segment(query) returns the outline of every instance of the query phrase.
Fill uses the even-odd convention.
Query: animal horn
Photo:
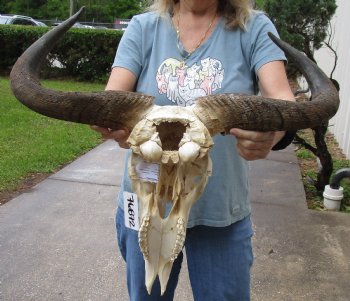
[[[84,8],[81,8],[77,13],[58,26],[48,32],[35,42],[19,57],[12,70],[10,75],[10,79],[13,92],[17,99],[31,109],[46,116],[58,119],[80,123],[97,125],[114,129],[125,127],[131,131],[134,126],[153,106],[153,97],[138,93],[131,92],[117,91],[81,92],[65,92],[49,90],[41,86],[39,79],[40,69],[47,55],[57,42],[69,29],[77,20]]]
[[[305,55],[287,43],[277,38],[273,34],[269,33],[270,38],[290,57],[294,60],[299,69],[305,77],[309,85],[312,96],[312,101],[299,102],[295,102],[277,99],[265,98],[260,96],[236,94],[220,94],[203,97],[197,99],[194,109],[195,113],[198,117],[208,128],[212,135],[222,132],[228,133],[231,128],[239,128],[248,130],[263,131],[270,131],[285,130],[294,131],[307,128],[313,128],[330,119],[337,111],[339,104],[339,97],[338,92],[331,81],[320,69],[320,68]]]

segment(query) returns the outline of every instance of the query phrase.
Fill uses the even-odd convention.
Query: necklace
[[[193,50],[186,51],[183,46],[180,39],[180,11],[177,16],[177,24],[176,28],[177,40],[177,47],[182,57],[181,67],[184,67],[186,63],[186,62],[193,53],[201,46],[212,26],[217,15],[217,13],[214,14],[214,16],[210,22],[204,34],[197,44],[195,48],[193,48]]]

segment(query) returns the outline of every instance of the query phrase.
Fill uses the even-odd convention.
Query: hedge
[[[115,55],[115,51],[122,35],[122,31],[114,30],[86,29],[72,28],[63,37],[49,54],[44,68],[42,76],[47,78],[61,76],[73,77],[80,80],[89,81],[106,81]],[[11,25],[0,25],[0,69],[4,72],[9,71],[22,52],[41,36],[51,28]],[[63,67],[54,66],[53,63],[59,61]]]

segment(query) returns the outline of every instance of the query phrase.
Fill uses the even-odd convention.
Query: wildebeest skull
[[[129,162],[129,174],[132,181],[134,191],[138,194],[140,201],[140,220],[139,243],[145,260],[146,284],[149,293],[156,275],[160,278],[162,294],[165,290],[172,264],[184,245],[189,211],[192,205],[202,192],[211,172],[211,163],[208,153],[213,143],[211,137],[219,133],[226,133],[233,127],[249,130],[265,131],[296,130],[315,127],[331,118],[337,111],[339,103],[338,92],[324,73],[304,55],[286,43],[270,34],[270,38],[294,60],[308,81],[312,95],[312,102],[294,102],[251,95],[227,94],[210,95],[196,99],[194,106],[186,107],[167,106],[163,107],[154,105],[152,96],[132,92],[114,91],[103,91],[91,93],[75,92],[61,92],[44,89],[39,82],[39,72],[44,59],[56,42],[76,21],[81,11],[47,33],[27,49],[17,61],[11,73],[11,83],[14,94],[22,103],[37,112],[50,117],[79,123],[92,124],[113,129],[127,128],[131,133],[128,141],[132,150],[132,155]],[[144,162],[158,165],[159,177],[153,181],[141,179],[139,173],[140,167]],[[168,216],[164,215],[166,201],[173,204]]]

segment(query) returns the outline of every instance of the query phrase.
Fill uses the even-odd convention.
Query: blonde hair
[[[238,27],[244,30],[253,10],[251,0],[218,0],[218,11],[226,20],[226,24],[228,28],[233,29]],[[173,13],[175,4],[179,2],[179,0],[154,0],[150,2],[149,11],[153,11],[157,13],[161,16],[164,16],[168,13]]]

